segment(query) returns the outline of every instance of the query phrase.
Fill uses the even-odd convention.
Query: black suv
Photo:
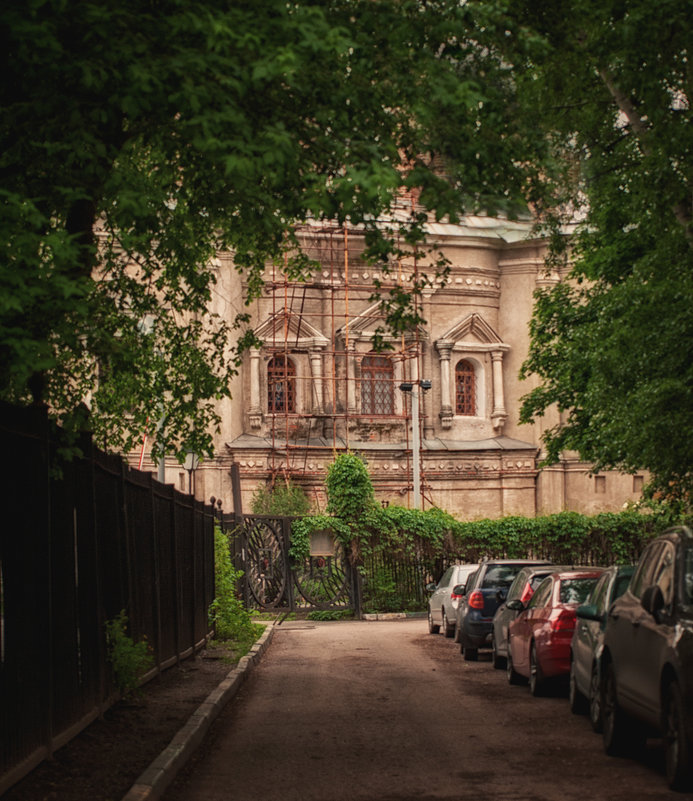
[[[672,789],[685,789],[693,783],[693,536],[687,527],[676,527],[649,543],[643,553],[627,590],[609,609],[604,635],[601,688],[604,744],[608,754],[627,754],[643,743],[649,733],[664,735],[666,747],[666,774]]]
[[[468,578],[465,595],[458,604],[454,637],[455,641],[461,644],[461,650],[466,661],[477,661],[479,648],[489,648],[491,644],[493,618],[498,607],[505,599],[509,588],[519,571],[524,567],[530,565],[545,565],[551,563],[545,560],[510,560],[502,559],[483,561],[475,573]]]

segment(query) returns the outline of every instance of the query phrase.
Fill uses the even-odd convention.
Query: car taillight
[[[478,590],[471,593],[468,602],[468,607],[475,609],[484,609],[484,597],[481,591]]]
[[[562,613],[551,622],[551,629],[554,631],[562,631],[573,630],[575,627],[575,617],[571,614]]]

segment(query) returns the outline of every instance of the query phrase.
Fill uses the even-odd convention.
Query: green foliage
[[[126,698],[138,691],[140,680],[154,664],[154,660],[151,649],[145,638],[136,644],[127,633],[128,619],[124,609],[117,617],[105,623],[107,652],[114,682],[120,693]]]
[[[488,31],[507,29],[508,35],[497,36],[499,55],[514,67],[519,113],[535,113],[537,133],[553,144],[554,205],[547,217],[547,230],[557,231],[576,210],[582,221],[569,241],[554,239],[553,263],[569,280],[538,294],[531,330],[531,350],[522,370],[524,377],[538,376],[540,383],[525,397],[521,420],[528,423],[553,407],[564,413],[561,423],[546,430],[547,462],[556,462],[564,450],[576,450],[597,469],[614,468],[627,472],[647,469],[653,476],[652,488],[667,496],[690,499],[693,488],[693,363],[690,356],[693,333],[693,132],[689,65],[693,23],[688,4],[680,0],[667,1],[665,17],[649,0],[634,0],[627,4],[586,0],[571,3],[568,16],[556,4],[521,1],[501,10],[501,4],[488,3],[503,26]]]
[[[249,301],[262,291],[264,264],[287,256],[291,277],[306,277],[311,263],[297,246],[296,227],[310,219],[362,225],[371,254],[385,271],[389,254],[419,249],[425,214],[383,225],[398,193],[417,189],[422,207],[439,218],[481,208],[516,212],[524,207],[524,164],[530,163],[531,140],[518,126],[519,116],[504,114],[510,87],[503,62],[488,62],[470,34],[477,23],[458,2],[342,0],[321,4],[275,0],[251,4],[209,0],[138,0],[114,4],[91,0],[7,0],[0,8],[5,58],[0,100],[0,243],[0,398],[17,403],[44,402],[67,428],[91,428],[98,444],[126,452],[139,442],[146,428],[157,453],[211,453],[211,433],[219,424],[215,402],[226,396],[240,356],[232,337],[251,342],[245,311],[232,320],[209,313],[208,303],[216,288],[215,254],[232,251],[236,268],[243,273]],[[384,308],[395,330],[412,325],[418,317],[405,290]],[[89,397],[89,415],[75,413]]]
[[[375,508],[375,495],[366,463],[361,457],[351,452],[336,455],[335,461],[328,467],[325,483],[327,491],[327,512],[347,522],[354,523]]]
[[[334,621],[348,619],[352,619],[354,615],[353,610],[348,609],[344,610],[334,609],[328,609],[324,610],[313,610],[308,613],[306,617],[307,620],[326,621]]]
[[[279,478],[270,486],[259,486],[255,491],[251,502],[252,514],[287,516],[303,516],[309,514],[311,503],[302,487],[293,484],[289,479]]]
[[[210,623],[215,627],[215,639],[223,641],[233,641],[234,649],[241,655],[247,652],[263,631],[263,626],[254,622],[237,595],[237,585],[242,573],[234,568],[231,560],[228,536],[216,527],[214,538],[215,566],[215,598],[209,609]]]

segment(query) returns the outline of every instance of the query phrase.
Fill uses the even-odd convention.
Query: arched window
[[[361,363],[361,414],[390,415],[394,414],[394,369],[390,357],[374,354],[369,354],[364,357]]]
[[[472,416],[476,415],[476,404],[475,373],[474,366],[468,361],[462,360],[456,365],[455,372],[455,414]]]
[[[295,390],[295,367],[291,359],[283,355],[276,355],[269,361],[267,369],[268,404],[268,413],[292,413],[296,411]]]

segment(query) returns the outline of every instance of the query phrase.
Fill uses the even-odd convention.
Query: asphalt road
[[[669,791],[664,777],[661,747],[653,740],[642,760],[614,759],[603,754],[601,738],[593,733],[586,718],[572,715],[562,692],[540,700],[531,697],[526,687],[510,687],[503,671],[494,670],[482,652],[479,663],[464,662],[456,644],[440,635],[429,635],[424,618],[398,621],[310,623],[288,621],[277,628],[270,647],[252,676],[220,717],[202,748],[166,793],[163,801],[428,801],[432,799],[483,799],[487,801],[666,801],[693,798]]]

